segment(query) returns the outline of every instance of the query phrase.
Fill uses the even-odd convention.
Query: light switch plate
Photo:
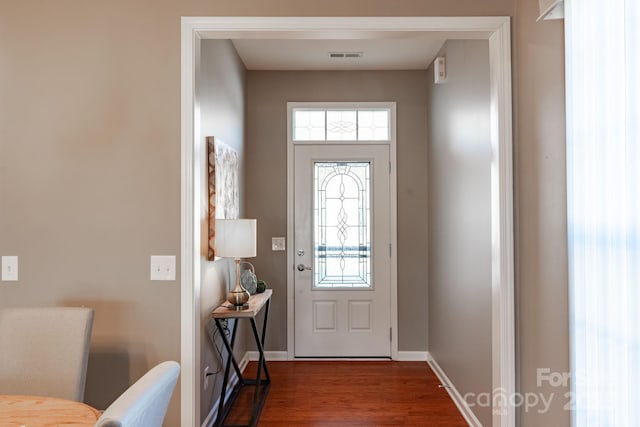
[[[150,261],[150,280],[169,281],[174,281],[176,278],[176,256],[151,256]]]
[[[285,251],[286,248],[285,237],[272,237],[272,251]]]
[[[18,281],[18,256],[2,256],[1,266],[2,270],[1,275],[1,281]]]

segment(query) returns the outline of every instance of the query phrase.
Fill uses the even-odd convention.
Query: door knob
[[[298,271],[311,270],[311,268],[310,266],[306,266],[303,264],[299,264],[298,263],[297,268]]]

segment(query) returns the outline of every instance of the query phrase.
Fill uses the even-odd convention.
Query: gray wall
[[[258,257],[254,262],[259,276],[263,277],[274,290],[273,309],[270,315],[267,349],[286,351],[286,258],[284,252],[271,252],[270,242],[272,236],[286,236],[286,180],[287,114],[286,105],[288,101],[397,101],[398,209],[398,266],[399,350],[426,351],[426,334],[427,313],[423,310],[415,310],[416,301],[425,302],[427,297],[426,269],[427,245],[426,223],[424,217],[427,207],[426,178],[426,107],[427,75],[425,71],[327,72],[288,72],[248,71],[247,127],[247,167],[246,171],[247,215],[258,219]]]
[[[19,255],[19,283],[0,283],[0,307],[82,305],[96,309],[88,367],[85,401],[102,409],[154,365],[164,360],[180,360],[180,281],[154,282],[149,281],[149,255],[176,255],[180,278],[180,135],[179,14],[174,14],[174,25],[152,12],[150,4],[135,11],[128,2],[93,4],[73,1],[58,4],[0,1],[0,255]],[[170,407],[167,425],[179,426],[179,397],[177,393]]]
[[[537,368],[547,368],[554,372],[570,372],[569,333],[566,195],[566,179],[563,21],[549,21],[535,22],[538,12],[537,1],[517,0],[518,12],[514,21],[515,37],[514,55],[515,115],[515,149],[514,156],[515,178],[515,209],[517,317],[517,355],[520,392],[542,393],[547,397],[554,395],[550,409],[544,412],[542,407],[519,411],[521,426],[553,425],[558,426],[570,426],[570,412],[564,409],[568,387],[550,387],[545,382],[541,388],[537,384]]]
[[[200,77],[196,88],[201,110],[201,143],[206,151],[206,136],[212,136],[237,150],[240,158],[240,188],[243,189],[245,130],[246,71],[231,42],[227,40],[202,40],[201,47]],[[200,209],[202,250],[200,255],[202,282],[200,292],[201,300],[200,369],[195,370],[200,376],[201,391],[201,422],[205,419],[219,394],[223,379],[222,368],[223,361],[214,346],[224,350],[220,338],[214,339],[215,324],[210,317],[210,311],[225,300],[229,284],[235,280],[235,269],[229,259],[220,259],[214,262],[207,261],[208,223],[208,188],[205,184],[201,198],[202,204]],[[246,336],[243,329],[239,329],[235,347],[238,355],[246,350]],[[204,369],[208,366],[211,373],[219,372],[214,376],[210,376],[208,381],[209,387],[204,392]],[[206,174],[207,166],[203,165],[200,178],[201,182],[209,182]],[[240,217],[243,217],[243,201],[240,200]],[[240,197],[245,194],[241,190]]]
[[[569,365],[569,345],[567,300],[563,26],[561,21],[535,23],[538,0],[409,0],[391,3],[386,0],[325,0],[317,3],[292,0],[242,0],[215,3],[209,0],[116,0],[89,3],[79,0],[53,2],[0,0],[0,255],[20,255],[20,283],[13,285],[0,283],[0,306],[57,305],[76,302],[90,304],[97,309],[87,388],[93,402],[106,401],[118,389],[161,360],[180,359],[180,281],[164,284],[148,281],[149,254],[180,254],[180,16],[487,16],[512,15],[515,125],[516,267],[519,392],[542,392],[536,385],[536,366],[567,372]],[[569,414],[557,398],[549,413],[523,412],[521,426],[569,426]],[[179,426],[179,396],[176,392],[167,417],[167,426]],[[567,390],[555,389],[558,396]]]
[[[428,154],[429,208],[429,351],[461,394],[492,392],[491,321],[491,193],[490,171],[491,161],[489,53],[487,40],[457,40],[446,42],[438,55],[446,58],[447,82],[435,85],[432,79],[429,88],[429,147]],[[491,408],[477,406],[472,409],[484,426],[491,426]],[[433,64],[428,71],[433,77]]]

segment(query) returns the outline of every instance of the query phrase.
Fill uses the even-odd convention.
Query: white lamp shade
[[[256,237],[257,221],[254,219],[216,219],[215,230],[215,252],[216,256],[231,258],[247,258],[256,256]]]

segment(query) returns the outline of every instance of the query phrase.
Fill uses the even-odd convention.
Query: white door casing
[[[493,158],[491,167],[492,219],[492,367],[493,388],[509,398],[515,395],[515,373],[513,215],[511,45],[510,17],[260,17],[227,16],[223,17],[182,17],[181,22],[181,368],[181,426],[195,426],[200,424],[200,358],[199,341],[201,333],[200,309],[201,265],[200,196],[206,184],[201,170],[206,154],[199,132],[200,115],[196,85],[200,67],[200,39],[271,38],[275,36],[292,39],[323,38],[369,38],[373,35],[419,32],[488,40],[490,53],[491,120],[491,139]],[[498,399],[493,408],[493,427],[515,427],[516,406],[507,399]],[[293,318],[289,314],[287,322],[288,357],[293,358]],[[397,332],[392,338],[392,358],[398,358]],[[392,326],[397,325],[396,301],[392,300]],[[287,307],[293,307],[293,288],[287,292]],[[289,270],[287,281],[293,281],[293,271]],[[392,174],[391,186],[395,187],[395,178]],[[392,277],[396,267],[392,261]],[[392,163],[396,152],[391,151]],[[396,239],[392,231],[392,242]],[[289,237],[293,230],[287,230]]]
[[[295,357],[391,357],[390,327],[391,276],[390,229],[390,186],[389,145],[364,145],[304,144],[294,146],[294,222],[295,350]]]

